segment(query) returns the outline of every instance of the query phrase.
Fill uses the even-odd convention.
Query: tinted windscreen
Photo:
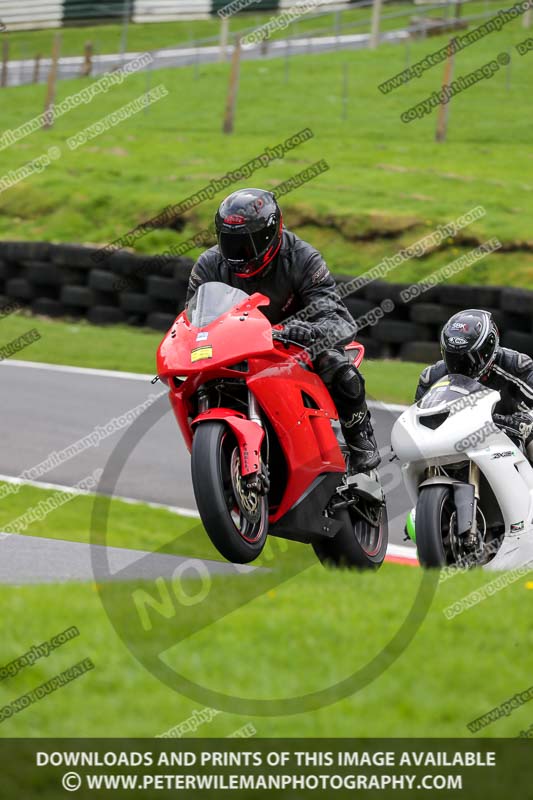
[[[486,392],[487,388],[482,386],[479,382],[462,375],[446,375],[434,384],[417,404],[419,408],[424,409],[432,408],[443,404],[456,402],[462,397],[479,392]]]
[[[190,301],[187,308],[187,315],[192,325],[196,327],[203,327],[209,324],[249,297],[248,293],[219,282],[209,282],[201,285]]]

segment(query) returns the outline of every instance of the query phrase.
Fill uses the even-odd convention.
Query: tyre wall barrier
[[[188,279],[194,260],[185,257],[144,256],[121,251],[106,255],[97,249],[79,245],[0,241],[0,307],[15,300],[34,313],[54,317],[85,318],[95,324],[123,323],[166,331],[184,306]],[[439,335],[442,324],[454,313],[462,308],[479,307],[491,310],[502,333],[502,344],[533,356],[533,291],[502,287],[484,287],[443,284],[436,286],[407,302],[402,299],[402,292],[408,285],[374,281],[345,296],[344,301],[355,320],[366,318],[370,323],[361,328],[357,338],[365,345],[369,358],[396,358],[427,363],[439,357]],[[335,275],[338,285],[353,280],[353,276]],[[376,309],[388,306],[390,299],[394,305],[394,310],[376,314]]]

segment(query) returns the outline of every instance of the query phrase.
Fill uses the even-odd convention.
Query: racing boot
[[[341,421],[342,429],[345,440],[349,448],[348,469],[348,474],[356,474],[362,472],[369,472],[378,467],[381,461],[371,422],[371,416],[365,402],[364,408],[358,412],[354,413],[350,419]]]

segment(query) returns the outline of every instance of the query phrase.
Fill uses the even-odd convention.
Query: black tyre
[[[156,299],[179,301],[182,297],[182,290],[173,278],[167,278],[156,276],[150,276],[147,280],[147,291],[149,296]]]
[[[91,289],[84,286],[63,286],[61,292],[60,300],[65,305],[80,308],[89,308],[95,304],[95,294]]]
[[[313,544],[313,548],[318,558],[325,566],[336,567],[367,569],[376,569],[380,567],[385,557],[388,544],[388,525],[387,508],[383,506],[380,513],[379,524],[374,526],[368,521],[359,517],[355,511],[344,510],[340,512],[336,518],[343,521],[343,527],[334,538],[321,540]]]
[[[439,360],[441,357],[440,348],[437,342],[422,341],[416,342],[408,342],[400,346],[400,356],[401,360],[414,362],[429,363]]]
[[[33,313],[52,317],[62,317],[65,313],[65,307],[58,301],[53,299],[41,297],[33,301],[31,308]]]
[[[176,314],[168,314],[160,312],[151,312],[146,319],[146,325],[151,328],[164,332],[168,331],[173,324],[176,318]]]
[[[427,340],[431,338],[431,332],[427,326],[423,326],[410,322],[385,319],[380,321],[373,330],[372,336],[378,341],[390,344],[403,344],[407,342],[422,341]]]
[[[71,279],[72,275],[68,275],[67,271],[61,269],[56,265],[45,262],[33,261],[31,262],[26,262],[26,274],[28,279],[33,285],[40,286],[62,286],[67,276]]]
[[[196,501],[202,522],[213,544],[226,559],[235,563],[248,563],[257,558],[263,549],[268,533],[268,502],[266,497],[244,488],[240,480],[240,455],[236,440],[224,422],[214,421],[201,423],[194,434],[191,461],[192,482]]]
[[[88,283],[89,288],[99,292],[116,292],[117,278],[114,273],[104,270],[94,269],[90,271]]]
[[[33,300],[36,294],[35,289],[26,278],[13,278],[5,282],[5,294],[12,299],[23,300]]]
[[[145,294],[133,292],[123,292],[120,297],[119,302],[120,307],[125,313],[144,314],[148,314],[153,311],[154,305],[154,301]],[[169,326],[164,330],[167,330]]]
[[[87,311],[87,318],[90,323],[97,325],[107,325],[124,323],[126,320],[126,315],[120,309],[109,306],[104,306],[96,305]]]
[[[453,562],[451,556],[450,538],[453,534],[453,524],[455,509],[452,490],[447,486],[436,485],[422,488],[420,492],[416,508],[416,543],[420,564],[425,567],[441,567]]]

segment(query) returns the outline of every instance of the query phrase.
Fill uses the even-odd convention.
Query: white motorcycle
[[[435,383],[419,402],[407,409],[396,421],[391,436],[393,450],[400,462],[407,490],[417,510],[406,527],[416,542],[420,562],[425,567],[462,566],[483,566],[489,569],[508,569],[524,565],[533,559],[533,469],[521,443],[515,443],[506,430],[493,422],[493,411],[500,398],[499,392],[484,387],[478,382],[460,375],[449,375]]]

